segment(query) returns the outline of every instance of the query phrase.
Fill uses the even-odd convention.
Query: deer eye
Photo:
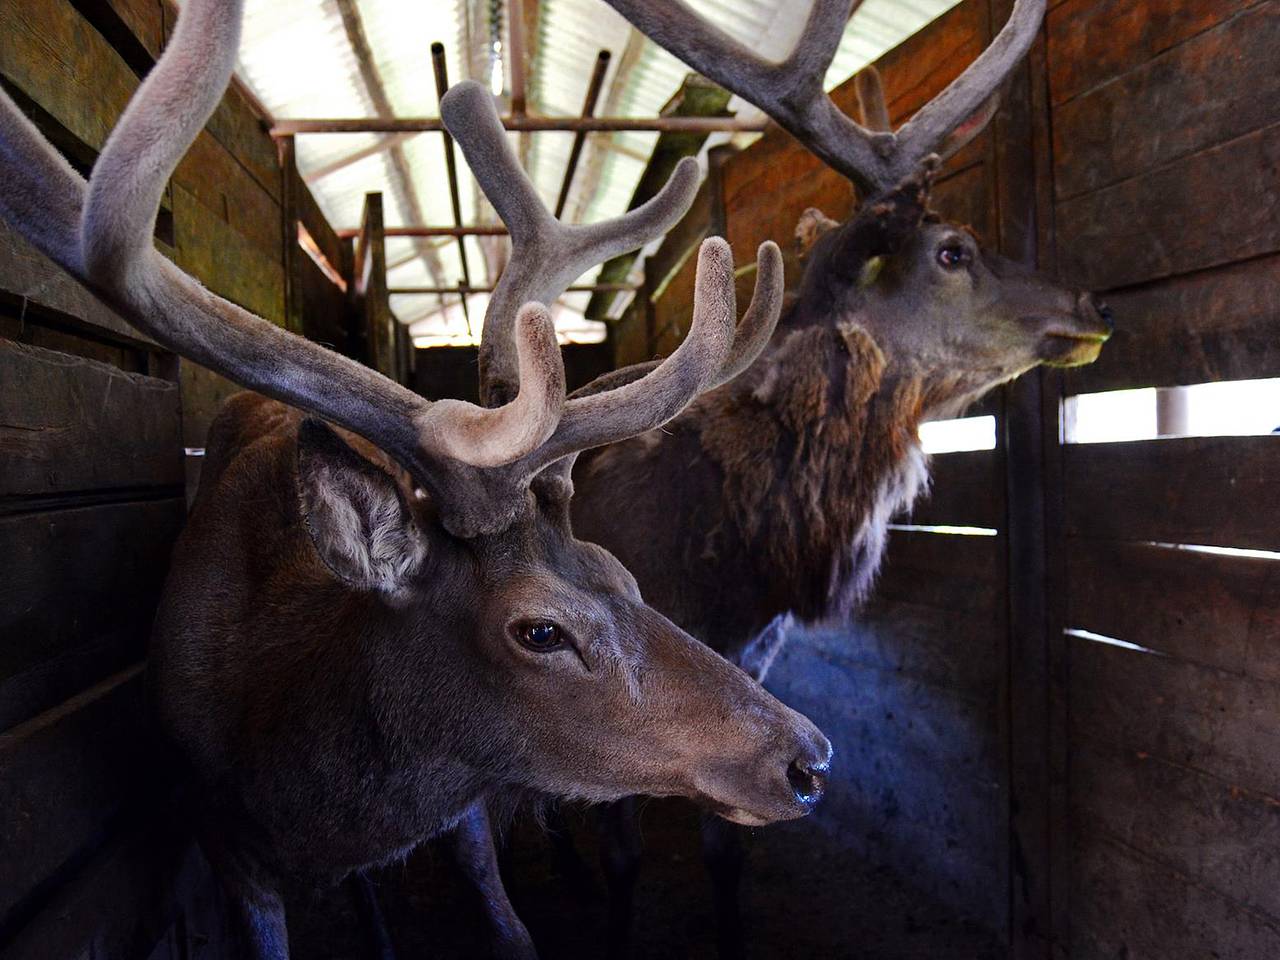
[[[940,265],[947,269],[957,269],[967,265],[971,259],[969,251],[962,245],[958,243],[950,243],[939,248],[937,252],[937,259]]]
[[[512,629],[518,642],[529,650],[540,653],[552,652],[561,648],[565,642],[562,630],[555,624],[543,621],[529,621],[515,624]]]

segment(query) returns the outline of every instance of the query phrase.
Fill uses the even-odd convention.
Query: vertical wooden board
[[[205,219],[217,219],[245,239],[270,260],[283,261],[281,221],[282,213],[279,201],[262,187],[218,141],[203,132],[195,141],[174,172],[174,182],[183,186],[191,197],[201,205]]]
[[[308,338],[346,355],[349,351],[347,325],[349,309],[346,294],[329,279],[306,253],[299,248],[295,266],[295,294],[300,302],[302,333]]]
[[[1280,923],[1280,796],[1255,793],[1141,752],[1118,748],[1084,738],[1073,742],[1072,761],[1073,823],[1084,833],[1108,836],[1275,923]]]
[[[1109,187],[1057,204],[1059,268],[1063,277],[1097,291],[1124,286],[1280,251],[1280,122]]]
[[[1071,637],[1071,720],[1073,737],[1084,736],[1151,755],[1206,774],[1248,790],[1273,797],[1280,794],[1280,731],[1273,719],[1280,714],[1280,685],[1151,653],[1138,652],[1095,641]]]
[[[992,244],[996,238],[995,205],[988,189],[990,179],[989,172],[983,163],[979,162],[962,169],[938,182],[931,196],[931,207],[945,218],[963,225],[971,226],[987,244]],[[981,147],[986,147],[985,137],[974,142]]]
[[[1073,960],[1206,960],[1260,960],[1280,955],[1280,925],[1242,906],[1233,898],[1214,893],[1177,871],[1158,864],[1109,838],[1084,833],[1076,838],[1072,869],[1072,906],[1070,954]]]
[[[1270,255],[1107,295],[1116,319],[1116,331],[1097,362],[1066,372],[1068,395],[1144,386],[1167,386],[1275,376],[1280,372],[1280,255]]]
[[[0,821],[0,848],[6,853],[0,860],[0,919],[13,909],[31,889],[93,843],[111,817],[131,799],[145,792],[152,768],[141,664],[108,678],[86,692],[0,736],[0,807],[6,814]]]
[[[929,100],[939,93],[972,62],[980,55],[989,38],[991,17],[990,0],[964,0],[882,57],[876,64],[881,72],[891,120],[897,126],[904,122]],[[857,116],[856,90],[852,82],[845,82],[832,96],[850,116]]]
[[[1077,536],[1274,550],[1280,547],[1280,518],[1273,507],[1280,499],[1280,436],[1179,438],[1131,442],[1069,445],[1065,448],[1068,532]]]
[[[23,388],[0,391],[0,451],[6,464],[0,474],[0,496],[41,496],[106,488],[166,486],[181,483],[181,448],[178,391],[172,382],[126,372],[100,362],[0,340],[0,384],[21,384]]]
[[[1258,2],[1254,0],[1178,0],[1140,4],[1127,0],[1066,0],[1053,6],[1046,17],[1050,72],[1049,81],[1053,104],[1058,104],[1148,61]]]
[[[1101,188],[1260,129],[1276,120],[1275,104],[1280,95],[1280,72],[1272,68],[1280,46],[1280,1],[1249,9],[1115,80],[1059,107],[1054,114],[1054,147],[1058,198],[1067,198]]]
[[[1189,661],[1280,684],[1280,561],[1221,555],[1152,545],[1078,538],[1071,541],[1067,552],[1069,573],[1068,625],[1113,637]]]
[[[0,518],[0,555],[6,559],[6,575],[0,582],[0,731],[54,706],[98,679],[145,657],[152,617],[167,573],[171,549],[185,518],[184,501],[179,497],[151,501],[116,503]]]

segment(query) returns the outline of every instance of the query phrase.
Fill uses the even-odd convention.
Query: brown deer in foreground
[[[230,399],[214,425],[197,502],[176,551],[153,637],[153,686],[162,725],[190,768],[196,832],[238,906],[248,956],[278,960],[288,954],[281,886],[329,881],[399,857],[425,839],[460,825],[462,836],[488,838],[482,801],[496,791],[522,789],[599,801],[637,792],[690,797],[741,823],[761,823],[804,815],[821,793],[831,747],[816,728],[642,602],[633,579],[611,555],[571,534],[564,472],[576,452],[656,427],[753,358],[776,321],[781,275],[766,263],[755,301],[735,338],[731,255],[722,241],[701,250],[694,323],[687,343],[646,376],[620,388],[565,402],[562,360],[546,308],[527,303],[508,323],[521,385],[510,403],[496,409],[424,400],[368,369],[285,332],[205,290],[153,248],[152,229],[165,182],[222,97],[237,54],[240,0],[187,0],[166,51],[141,86],[85,183],[0,91],[0,211],[25,237],[146,334],[173,350],[263,393]],[[516,305],[553,270],[570,275],[660,233],[687,208],[695,178],[687,166],[651,205],[608,224],[525,234],[504,279]],[[506,949],[528,949],[523,930],[506,930]],[[493,869],[480,847],[474,868]]]
[[[952,416],[993,388],[1041,364],[1068,365],[1092,362],[1112,329],[1108,310],[1086,292],[1065,288],[979,245],[971,232],[928,211],[929,188],[939,162],[975,137],[996,112],[999,86],[1028,50],[1043,18],[1045,0],[1018,0],[1005,27],[972,66],[895,133],[891,131],[877,75],[869,70],[858,78],[865,126],[840,113],[821,86],[855,2],[817,0],[795,50],[781,64],[763,61],[680,3],[661,0],[608,0],[625,18],[691,67],[762,109],[829,165],[855,182],[864,202],[843,225],[809,210],[797,230],[810,249],[799,290],[767,349],[742,376],[703,396],[665,428],[582,455],[574,473],[573,520],[578,533],[607,547],[635,574],[646,601],[759,679],[786,636],[783,618],[793,614],[805,623],[849,616],[867,595],[880,564],[891,516],[909,507],[927,484],[928,464],[917,439],[920,422]],[[736,897],[741,859],[736,831],[707,819],[704,841],[716,895],[722,954],[737,956],[744,950]],[[611,920],[615,948],[624,940],[639,850],[631,805],[619,804],[607,829],[606,860],[614,902]],[[510,338],[486,327],[483,370],[489,402],[513,395],[517,381]],[[601,384],[621,384],[653,368],[644,364],[605,376]]]

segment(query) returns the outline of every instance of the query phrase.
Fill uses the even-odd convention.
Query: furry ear
[[[806,259],[813,247],[822,236],[840,226],[839,222],[831,219],[818,209],[811,207],[805,210],[801,215],[794,232],[796,251],[801,260]]]
[[[427,553],[424,540],[394,478],[358,454],[325,423],[309,417],[300,424],[297,442],[297,481],[301,512],[315,547],[327,566],[338,578],[355,587],[392,592],[418,568]]]

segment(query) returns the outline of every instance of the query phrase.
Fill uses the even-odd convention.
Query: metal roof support
[[[379,119],[390,119],[394,112],[377,69],[355,0],[332,0],[339,13],[368,96]],[[418,220],[426,220],[422,205],[415,188],[408,160],[400,143],[389,146],[389,157],[399,194],[413,217]],[[443,270],[437,251],[428,245],[420,245],[420,253],[430,275],[439,283],[443,281]],[[441,298],[442,308],[445,301]]]
[[[611,55],[608,50],[601,50],[597,56],[582,109],[582,117],[587,118],[593,116],[603,85],[604,77],[609,65]],[[563,213],[585,142],[586,134],[583,130],[575,134],[574,139],[554,213],[558,220]]]
[[[452,136],[446,130],[442,138],[454,225],[462,228],[462,219],[456,163],[455,146]],[[449,87],[444,45],[436,41],[431,46],[435,83],[438,100],[442,100]],[[472,284],[464,236],[458,235],[457,240],[462,266],[463,278],[462,282],[468,287]]]

